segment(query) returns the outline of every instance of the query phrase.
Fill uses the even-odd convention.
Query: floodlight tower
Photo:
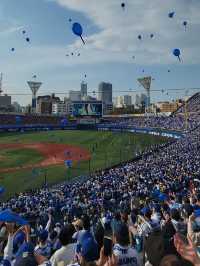
[[[32,113],[35,113],[36,111],[36,107],[37,93],[42,84],[41,82],[31,81],[27,81],[28,84],[32,92]],[[37,76],[33,76],[34,80],[36,77]]]
[[[148,77],[139,78],[137,79],[138,81],[143,87],[146,91],[147,93],[147,98],[146,109],[149,110],[150,108],[150,90],[152,77],[150,76]]]

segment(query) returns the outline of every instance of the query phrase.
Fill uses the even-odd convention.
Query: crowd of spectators
[[[183,113],[183,115],[178,115],[174,117],[166,116],[142,116],[129,118],[107,119],[107,121],[103,123],[102,124],[102,125],[107,126],[111,125],[114,126],[123,127],[121,128],[127,127],[148,128],[158,128],[172,130],[185,131],[189,131],[194,129],[200,125],[200,115],[190,114],[186,117]]]
[[[200,249],[200,156],[199,152],[200,144],[200,128],[195,129],[183,138],[161,146],[155,150],[141,155],[140,159],[108,170],[95,173],[87,178],[80,178],[70,183],[59,184],[51,188],[45,187],[36,191],[25,192],[12,198],[8,201],[0,204],[0,210],[11,210],[27,220],[28,224],[20,227],[15,224],[1,222],[0,233],[0,248],[3,253],[3,259],[0,265],[8,265],[23,266],[27,265],[56,266],[74,265],[87,266],[118,266],[151,265],[155,266],[174,265],[200,265],[199,253]]]

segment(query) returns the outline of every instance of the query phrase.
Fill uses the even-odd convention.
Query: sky
[[[0,0],[0,70],[3,74],[3,89],[6,94],[29,94],[30,92],[27,81],[32,79],[33,75],[37,75],[37,80],[43,83],[39,91],[40,95],[51,93],[64,93],[61,98],[68,95],[69,90],[79,90],[81,81],[85,80],[88,84],[88,90],[91,92],[97,89],[101,81],[113,83],[113,95],[136,94],[130,90],[144,91],[137,81],[138,78],[151,75],[154,79],[151,86],[152,90],[164,90],[164,93],[152,91],[152,101],[170,100],[191,95],[198,90],[185,90],[189,88],[200,88],[200,55],[199,51],[200,43],[200,36],[199,32],[200,24],[199,16],[200,0],[76,0]],[[73,34],[71,25],[75,22],[79,22],[83,28],[83,37],[86,44],[84,45],[79,37]],[[24,106],[31,102],[31,95],[12,95],[12,101],[17,101]],[[172,54],[173,48],[179,48],[181,52],[181,62]],[[173,18],[168,17],[168,12],[176,12]],[[183,27],[183,20],[188,22],[187,28]],[[125,8],[121,7],[121,2],[125,3]],[[142,40],[138,40],[138,35],[142,35]],[[26,37],[30,38],[30,42],[26,42]],[[150,38],[150,34],[154,34],[154,38]],[[24,29],[27,34],[21,34]],[[15,52],[10,50],[15,47]]]

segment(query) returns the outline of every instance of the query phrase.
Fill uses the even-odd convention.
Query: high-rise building
[[[104,82],[102,82],[99,84],[98,91],[98,100],[100,100],[104,103],[112,103],[112,84]]]
[[[102,101],[103,105],[103,114],[108,114],[113,110],[112,95],[112,84],[104,82],[102,82],[99,84],[98,91],[98,100]]]
[[[80,101],[81,99],[81,91],[76,91],[70,90],[69,93],[69,97],[70,101]]]
[[[130,95],[124,95],[123,98],[123,105],[127,107],[127,106],[131,106],[132,104],[132,99]]]
[[[117,95],[115,104],[116,108],[122,108],[123,106],[123,96],[118,96]]]
[[[87,83],[83,81],[81,83],[81,99],[83,100],[87,95]]]
[[[147,95],[142,93],[141,95],[136,95],[136,98],[135,105],[138,107],[144,106],[145,108],[147,105],[148,99]]]

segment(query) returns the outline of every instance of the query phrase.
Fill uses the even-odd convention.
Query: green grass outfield
[[[144,134],[122,133],[103,132],[91,131],[48,131],[46,132],[16,133],[4,133],[0,134],[0,143],[25,143],[44,142],[69,144],[83,147],[87,149],[92,153],[92,157],[91,161],[85,161],[73,166],[71,169],[67,169],[63,166],[51,166],[46,169],[47,175],[47,180],[48,184],[53,184],[70,179],[76,176],[87,174],[89,173],[89,167],[91,172],[112,166],[124,161],[130,160],[135,157],[137,151],[141,151],[150,145],[166,142],[166,138]],[[32,188],[41,187],[44,183],[44,169],[39,169],[35,175],[32,170],[25,170],[21,169],[18,171],[4,174],[0,174],[0,185],[6,188],[4,199],[9,197],[16,193]],[[22,165],[31,162],[35,163],[42,160],[42,156],[37,151],[21,149],[16,152],[16,150],[0,151],[0,157],[5,159],[4,163],[0,160],[1,168],[6,166],[13,167]],[[96,145],[97,143],[97,148],[92,148]]]

